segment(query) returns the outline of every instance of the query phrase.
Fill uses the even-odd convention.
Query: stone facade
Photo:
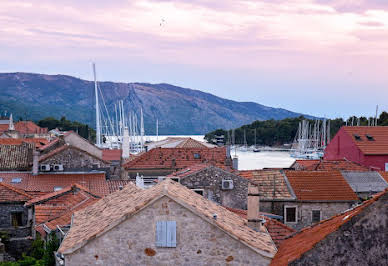
[[[196,189],[203,190],[203,196],[224,206],[240,209],[247,209],[248,180],[239,176],[223,170],[219,168],[213,166],[209,166],[209,167],[179,179],[180,183],[190,189]],[[233,180],[233,189],[229,190],[222,190],[222,180]]]
[[[95,169],[96,170],[110,170],[110,164],[76,148],[70,147],[58,153],[40,162],[40,164],[51,164],[49,165],[58,164],[62,164],[64,168],[64,171],[86,171]]]
[[[388,265],[388,255],[387,251],[388,247],[388,210],[387,206],[388,198],[388,192],[377,201],[369,206],[359,214],[353,217],[346,223],[339,228],[334,232],[318,243],[310,250],[302,255],[302,257],[292,262],[291,265],[369,265]]]
[[[84,246],[71,254],[65,255],[65,265],[70,266],[75,265],[79,266],[86,265],[268,265],[272,259],[263,256],[209,222],[169,198],[164,196],[147,207],[101,235],[91,240]],[[156,221],[176,221],[176,247],[171,248],[156,247]]]
[[[350,208],[355,202],[313,202],[291,201],[260,201],[260,211],[272,213],[278,215],[285,217],[285,206],[291,206],[289,207],[297,206],[297,223],[288,223],[283,219],[285,224],[297,230],[304,228],[313,224],[312,219],[312,210],[321,210],[321,220],[325,220],[346,210]]]
[[[64,138],[65,142],[70,145],[76,147],[89,153],[97,157],[98,158],[102,159],[102,150],[79,135],[73,132],[70,133],[65,135]]]
[[[7,229],[11,230],[13,232],[15,231],[13,226],[12,225],[12,213],[17,212],[21,212],[22,214],[22,222],[23,226],[28,225],[28,209],[24,206],[24,202],[22,203],[1,203],[0,206],[0,230]],[[16,236],[10,236],[13,237],[24,237],[19,235],[14,235]]]

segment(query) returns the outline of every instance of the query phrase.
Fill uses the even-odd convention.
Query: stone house
[[[284,224],[298,230],[312,224],[331,217],[348,209],[359,200],[358,198],[339,171],[307,171],[257,170],[252,170],[250,171],[240,171],[240,175],[248,179],[253,183],[258,185],[260,196],[260,210],[282,216]]]
[[[388,198],[388,190],[385,190],[364,203],[313,226],[306,228],[283,242],[271,264],[274,265],[388,265],[388,260],[387,254],[388,210],[387,206]]]
[[[240,176],[207,163],[197,164],[174,173],[168,176],[168,177],[173,179],[190,189],[210,200],[227,207],[239,209],[247,209],[247,204],[248,184],[250,181]]]
[[[45,154],[44,154],[39,157],[39,171],[44,172],[48,172],[52,171],[57,172],[82,172],[94,170],[106,171],[108,179],[109,178],[110,168],[110,162],[104,160],[84,150],[82,150],[77,147],[67,144],[65,144]]]
[[[62,189],[31,199],[25,203],[25,206],[31,209],[33,217],[33,229],[39,232],[40,236],[45,239],[51,232],[55,232],[60,242],[70,227],[71,222],[71,218],[74,212],[82,209],[94,203],[102,197],[94,194],[79,184],[73,184]]]
[[[181,265],[214,265],[218,264],[239,265],[268,265],[276,252],[276,247],[267,231],[262,226],[254,230],[247,226],[256,223],[256,219],[244,219],[238,215],[203,197],[172,180],[166,180],[146,190],[140,190],[133,185],[129,185],[86,208],[74,214],[73,223],[71,228],[61,245],[58,251],[64,258],[65,265],[89,265],[93,264],[110,265],[123,265],[134,262],[140,265],[158,265],[162,264]]]
[[[22,252],[31,244],[30,238],[32,234],[32,215],[31,210],[24,206],[25,202],[33,198],[22,190],[7,184],[0,182],[0,232],[5,232],[10,238],[6,245],[6,252],[17,258],[21,256]]]

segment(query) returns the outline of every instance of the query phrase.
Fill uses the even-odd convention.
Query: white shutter
[[[159,247],[165,247],[167,244],[167,222],[165,221],[157,221],[156,228],[156,246]]]
[[[176,221],[167,221],[167,247],[176,247]]]

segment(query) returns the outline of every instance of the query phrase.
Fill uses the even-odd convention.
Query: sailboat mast
[[[98,90],[97,83],[96,72],[95,63],[92,64],[93,68],[94,80],[95,89],[96,107],[96,144],[99,148],[101,145],[101,135],[100,116],[99,103],[98,94]]]
[[[158,141],[158,133],[159,135],[158,130],[158,118],[156,121],[156,141]]]

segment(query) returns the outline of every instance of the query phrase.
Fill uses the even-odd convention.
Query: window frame
[[[176,248],[177,246],[177,222],[175,221],[170,221],[165,220],[161,221],[156,221],[155,228],[155,246],[159,248]]]
[[[298,206],[292,205],[285,205],[284,208],[284,223],[295,224],[299,223],[298,222]],[[295,221],[287,221],[287,209],[292,209],[290,208],[295,208]]]
[[[320,223],[318,222],[322,221],[322,210],[320,209],[312,209],[311,212],[311,222],[314,223]],[[319,211],[320,213],[319,221],[314,221],[313,216],[314,218],[313,213],[315,211]]]
[[[24,215],[23,211],[11,211],[10,215],[11,225],[11,226],[16,228],[19,227],[25,226],[23,222],[23,213]],[[19,225],[14,225],[13,223],[14,219],[14,215],[18,215],[16,214],[20,214],[20,223],[21,221],[20,225],[18,224]],[[17,218],[16,220],[18,220]]]

